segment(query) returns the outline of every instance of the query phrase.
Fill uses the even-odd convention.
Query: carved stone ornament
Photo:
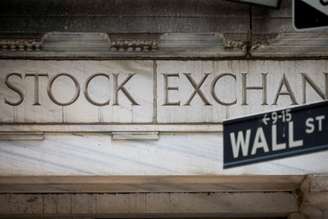
[[[245,51],[247,46],[246,39],[246,35],[240,34],[222,34],[221,37],[223,41],[224,48],[228,50],[234,49],[238,49],[244,51]]]
[[[0,37],[0,50],[3,51],[32,51],[41,50],[42,46],[43,38],[43,34],[2,34]]]
[[[253,37],[251,49],[254,50],[255,50],[271,45],[274,41],[279,39],[279,34],[263,34],[259,35],[254,35]]]
[[[127,52],[144,52],[158,50],[159,40],[160,35],[158,34],[109,34],[110,42],[110,47],[112,51]]]

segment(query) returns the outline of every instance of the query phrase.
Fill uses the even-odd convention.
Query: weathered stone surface
[[[307,176],[303,182],[301,188],[302,194],[300,210],[311,219],[326,219],[328,215],[327,216],[328,208],[328,190],[327,175],[325,170],[320,174],[315,174]]]
[[[292,0],[282,0],[279,9],[275,10],[263,7],[252,7],[252,44],[250,54],[254,57],[320,57],[327,56],[327,39],[328,33],[326,29],[307,31],[296,31],[293,24]]]
[[[151,122],[153,115],[153,90],[152,85],[153,69],[153,65],[152,61],[15,61],[1,60],[1,80],[1,114],[0,118],[2,122],[35,123],[47,123],[51,122],[58,123],[80,123],[119,122],[124,123],[147,122]],[[35,95],[35,77],[28,74],[43,74],[47,76],[39,76],[38,99]],[[15,91],[9,86],[13,86],[20,90],[21,94],[24,98],[20,97],[19,92]],[[90,82],[88,88],[85,87],[88,80]],[[98,73],[93,79],[89,77]],[[132,79],[127,81],[131,74]],[[14,72],[18,74],[9,75]],[[10,75],[8,79],[5,78]]]
[[[266,193],[255,192],[251,193],[142,193],[112,194],[108,193],[98,194],[68,194],[69,201],[64,203],[73,208],[68,212],[61,211],[60,194],[58,197],[58,202],[52,203],[54,209],[59,209],[56,211],[48,211],[45,206],[50,203],[39,202],[36,210],[34,210],[36,200],[48,200],[48,198],[55,195],[51,194],[32,195],[22,194],[11,195],[11,199],[16,201],[3,204],[4,209],[8,207],[14,209],[9,213],[0,213],[0,216],[6,218],[10,217],[29,218],[34,217],[51,218],[55,217],[62,218],[72,218],[72,216],[78,216],[83,218],[90,217],[139,216],[183,216],[189,215],[198,216],[214,216],[231,217],[250,216],[283,217],[297,211],[297,201],[295,196],[288,192],[280,192]]]
[[[42,215],[43,204],[42,200],[42,196],[37,194],[31,195],[27,194],[29,195],[17,194],[19,195],[10,195],[9,198],[9,202],[4,205],[9,205],[10,207],[10,214],[21,215],[33,215],[38,216]]]
[[[236,60],[228,61],[26,61],[2,60],[1,79],[0,120],[4,123],[94,123],[102,124],[112,123],[171,123],[175,124],[206,123],[210,124],[219,123],[227,119],[289,106],[302,104],[327,99],[328,85],[327,62],[323,60],[283,61],[240,61]],[[37,83],[35,74],[44,74],[38,77]]]
[[[60,61],[2,60],[1,79],[1,122],[0,131],[21,132],[45,132],[45,141],[0,141],[0,172],[4,175],[105,175],[200,174],[303,174],[327,171],[327,153],[323,152],[227,170],[222,169],[223,146],[221,122],[227,118],[232,118],[288,106],[327,99],[327,60],[277,61],[244,61],[240,60],[218,61]],[[63,71],[75,77],[80,84],[81,92],[79,99],[74,103],[67,106],[60,106],[50,99],[47,91],[48,81]],[[76,89],[73,82],[70,78],[61,77],[55,81],[51,90],[57,101],[64,103],[72,98]],[[110,138],[110,132],[133,131],[159,132],[159,140],[155,141],[116,140]],[[111,83],[116,80],[112,73],[119,73],[118,84],[123,83],[130,73],[137,73],[124,86],[131,97],[141,105],[135,105],[121,89],[118,94],[120,105],[113,105],[114,97]],[[93,73],[108,73],[110,81],[104,76],[95,78],[90,82],[89,95],[92,100],[101,103],[111,98],[110,105],[98,106],[87,100],[83,92],[87,78]],[[5,100],[12,104],[20,99],[18,93],[6,86],[4,78],[11,72],[21,73],[22,77],[12,76],[9,81],[13,85],[22,90],[25,100],[17,106],[8,105]],[[49,73],[50,79],[40,76],[39,101],[40,105],[35,105],[34,82],[33,77],[25,77],[26,73]],[[172,134],[172,132],[184,132],[184,134]],[[98,133],[90,135],[81,133],[91,133]],[[200,86],[199,91],[193,91]]]
[[[162,0],[154,2],[150,0],[124,1],[105,1],[103,0],[78,2],[73,0],[65,1],[49,1],[37,2],[30,0],[22,2],[16,1],[2,1],[1,4],[0,32],[46,32],[53,31],[90,32],[133,33],[137,32],[150,33],[179,32],[247,32],[249,25],[249,6],[233,2],[212,0],[208,1],[195,0],[169,1]]]
[[[170,58],[174,57],[178,58],[201,57],[243,57],[246,53],[246,47],[247,33],[231,33],[227,34],[219,33],[185,33],[181,32],[177,33],[152,33],[148,34],[140,33],[126,33],[122,34],[100,33],[78,32],[49,32],[51,33],[41,34],[42,39],[37,38],[40,34],[36,36],[28,34],[0,34],[0,57],[17,57],[52,58],[65,58],[69,57],[80,58],[130,58],[134,59],[137,57],[146,59],[165,58]],[[34,41],[40,41],[40,47],[38,50],[35,45],[30,48],[29,45],[34,43]],[[30,42],[26,39],[33,37]]]
[[[214,133],[206,133],[176,134],[161,134],[159,140],[154,141],[144,140],[127,140],[113,141],[107,134],[81,134],[77,135],[67,134],[47,134],[44,141],[0,141],[0,171],[1,175],[114,175],[228,175],[244,175],[248,174],[255,175],[301,175],[327,171],[328,167],[327,162],[328,152],[322,152],[256,164],[224,170],[223,165],[223,145],[222,134]]]
[[[37,2],[30,0],[22,2],[5,0],[0,3],[0,34],[0,38],[9,35],[21,35],[23,39],[26,34],[36,33],[51,34],[56,30],[58,35],[73,32],[74,37],[58,38],[56,43],[45,44],[35,43],[32,47],[25,41],[18,43],[0,43],[5,48],[0,53],[0,57],[67,57],[71,58],[82,57],[112,57],[172,58],[197,58],[240,57],[246,58],[250,57],[264,57],[268,58],[277,57],[315,57],[320,58],[328,56],[327,49],[327,30],[319,30],[308,32],[295,31],[292,19],[292,0],[281,1],[280,7],[276,9],[244,4],[231,1],[219,1],[211,0],[207,1],[195,0],[168,1],[160,0],[155,3],[149,0],[125,1],[106,1],[102,0],[77,2],[72,0],[66,1],[51,1]],[[107,48],[108,40],[101,41],[99,36],[108,34],[128,34],[143,33],[162,34],[159,46],[160,50],[149,54],[148,51],[135,53],[127,53],[113,52]],[[215,39],[206,41],[197,40],[193,43],[185,33],[193,35],[213,34]],[[167,34],[173,34],[176,41],[167,47],[172,38],[166,39]],[[81,43],[87,34],[93,37],[86,43]],[[238,35],[237,40],[233,37],[225,37],[229,35]],[[187,49],[182,45],[189,42]],[[34,49],[42,51],[29,51]]]
[[[300,213],[293,213],[289,215],[288,218],[289,219],[306,219],[306,216]]]
[[[241,176],[205,175],[188,175],[176,176],[178,175],[164,176],[142,176],[138,175],[134,176],[127,176],[118,175],[114,176],[36,176],[0,176],[0,193],[11,193],[15,194],[22,193],[54,193],[58,194],[71,193],[126,193],[130,192],[135,193],[158,192],[158,193],[173,192],[265,192],[291,192],[299,189],[305,177],[301,175],[283,176],[285,175],[259,175],[253,176],[249,175]],[[53,212],[53,205],[56,204],[57,199],[62,199],[64,204],[68,197],[61,195],[52,195],[46,200],[49,204],[49,212]],[[67,209],[69,209],[69,204],[65,204]]]
[[[275,109],[279,108],[322,100],[327,98],[326,90],[328,85],[326,61],[264,61],[216,61],[212,62],[198,61],[157,61],[157,85],[158,97],[157,101],[158,115],[158,121],[166,123],[183,122],[221,122],[225,119],[237,117]],[[314,84],[322,94],[318,94],[309,83],[310,79]],[[195,93],[195,86],[200,86],[199,91]]]
[[[5,16],[32,16],[36,15],[43,16],[68,16],[66,15],[83,16],[102,15],[117,16],[122,15],[127,16],[131,15],[140,16],[184,16],[188,17],[205,15],[210,16],[217,16],[219,12],[227,15],[233,12],[235,14],[247,15],[247,11],[244,11],[249,8],[247,5],[235,3],[236,2],[210,0],[206,1],[198,0],[188,0],[174,1],[158,0],[154,2],[150,0],[137,0],[133,1],[127,0],[121,0],[117,1],[113,0],[84,0],[83,2],[72,0],[61,1],[51,0],[40,2],[29,0],[22,2],[18,0],[8,1],[10,0],[4,0],[1,5],[0,13]],[[40,7],[36,7],[37,4]]]

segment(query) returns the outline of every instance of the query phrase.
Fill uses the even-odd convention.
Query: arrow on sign
[[[262,122],[266,125],[267,125],[269,120],[271,119],[267,117],[267,114],[265,114],[262,120]]]

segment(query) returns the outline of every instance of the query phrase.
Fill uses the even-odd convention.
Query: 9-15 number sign
[[[224,129],[224,168],[230,168],[258,162],[304,154],[320,151],[328,149],[328,101],[317,103],[280,110],[246,117],[237,119],[228,120],[223,123]]]

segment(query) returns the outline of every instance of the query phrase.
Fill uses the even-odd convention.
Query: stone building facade
[[[292,1],[281,0],[278,9],[224,0],[92,0],[52,0],[36,1],[2,0],[0,4],[0,214],[0,218],[215,218],[258,218],[321,219],[328,218],[328,152],[321,152],[228,169],[223,169],[223,121],[227,119],[324,100],[328,98],[328,30],[295,31],[292,22]]]

